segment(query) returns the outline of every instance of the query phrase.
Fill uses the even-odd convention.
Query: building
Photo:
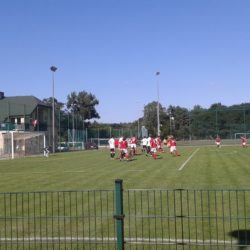
[[[45,103],[33,96],[23,96],[5,97],[3,92],[0,92],[0,131],[18,131],[27,133],[38,132],[45,132],[47,145],[52,145],[52,106]]]

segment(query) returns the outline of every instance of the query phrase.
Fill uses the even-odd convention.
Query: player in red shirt
[[[241,137],[241,144],[243,148],[246,148],[247,146],[247,141],[248,141],[246,137]]]
[[[216,146],[220,148],[221,146],[221,139],[217,134],[217,136],[215,140],[215,144],[218,145]]]
[[[115,138],[115,148],[118,148],[119,144],[119,139]]]
[[[157,144],[156,140],[152,137],[150,141],[151,154],[154,159],[157,159],[157,153],[156,155],[157,149]]]
[[[162,142],[160,137],[159,135],[156,139],[157,147],[157,151],[159,152],[163,152],[162,146]]]
[[[126,138],[124,137],[122,141],[120,143],[120,151],[121,149],[120,154],[120,161],[124,159],[125,157],[128,161],[128,152],[127,147],[128,149],[128,144]]]
[[[164,139],[164,145],[168,146],[166,147],[169,148],[169,151],[171,154],[170,149],[171,144],[170,146],[171,142],[171,138],[174,137],[170,135],[170,136],[167,137],[167,139]]]
[[[179,152],[177,150],[177,146],[176,141],[173,136],[170,138],[169,144],[170,142],[170,153],[174,156],[180,156]]]
[[[130,140],[130,145],[132,152],[133,155],[137,154],[136,153],[137,138],[136,138],[134,134],[133,138],[132,136]]]

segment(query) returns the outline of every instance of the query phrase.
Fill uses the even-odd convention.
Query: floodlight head
[[[157,73],[156,71],[156,75],[160,75],[160,74],[159,70]]]
[[[52,67],[51,65],[50,70],[54,72],[57,70],[57,67],[53,66]]]

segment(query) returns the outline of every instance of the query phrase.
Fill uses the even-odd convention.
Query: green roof
[[[3,121],[10,116],[19,116],[30,115],[34,111],[37,106],[42,106],[50,108],[52,107],[43,102],[37,98],[33,96],[16,96],[14,97],[5,97],[2,99],[0,99],[0,122],[4,122]]]

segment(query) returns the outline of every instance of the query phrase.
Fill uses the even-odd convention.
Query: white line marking
[[[51,172],[32,172],[32,174],[49,174],[53,172]]]
[[[145,170],[128,170],[128,172],[143,172]]]
[[[85,173],[87,171],[62,171],[65,173]]]
[[[16,175],[26,175],[26,173],[20,172],[4,172],[0,174],[12,175],[13,174]],[[46,174],[61,173],[59,172],[55,172],[51,171],[51,172],[49,171],[47,172],[31,172],[31,174]],[[86,173],[86,171],[62,171],[62,173]]]
[[[184,239],[162,238],[141,238],[137,237],[139,238],[125,238],[126,242],[130,244],[151,244],[155,243],[162,244],[179,244],[181,243],[198,245],[202,244],[211,245],[228,245],[237,244],[238,242],[234,240],[230,241],[230,240],[209,239],[211,240],[205,239],[207,240],[193,239]],[[107,242],[116,242],[116,238],[112,237],[58,237],[18,237],[20,238],[12,237],[5,237],[7,238],[2,237],[1,239],[0,237],[0,243],[1,241],[10,242],[20,242],[18,241],[24,242],[37,241],[46,242],[51,241],[56,243],[58,241],[78,241]]]
[[[180,167],[178,170],[181,171],[192,158],[199,150],[201,148],[197,148],[190,156]]]

